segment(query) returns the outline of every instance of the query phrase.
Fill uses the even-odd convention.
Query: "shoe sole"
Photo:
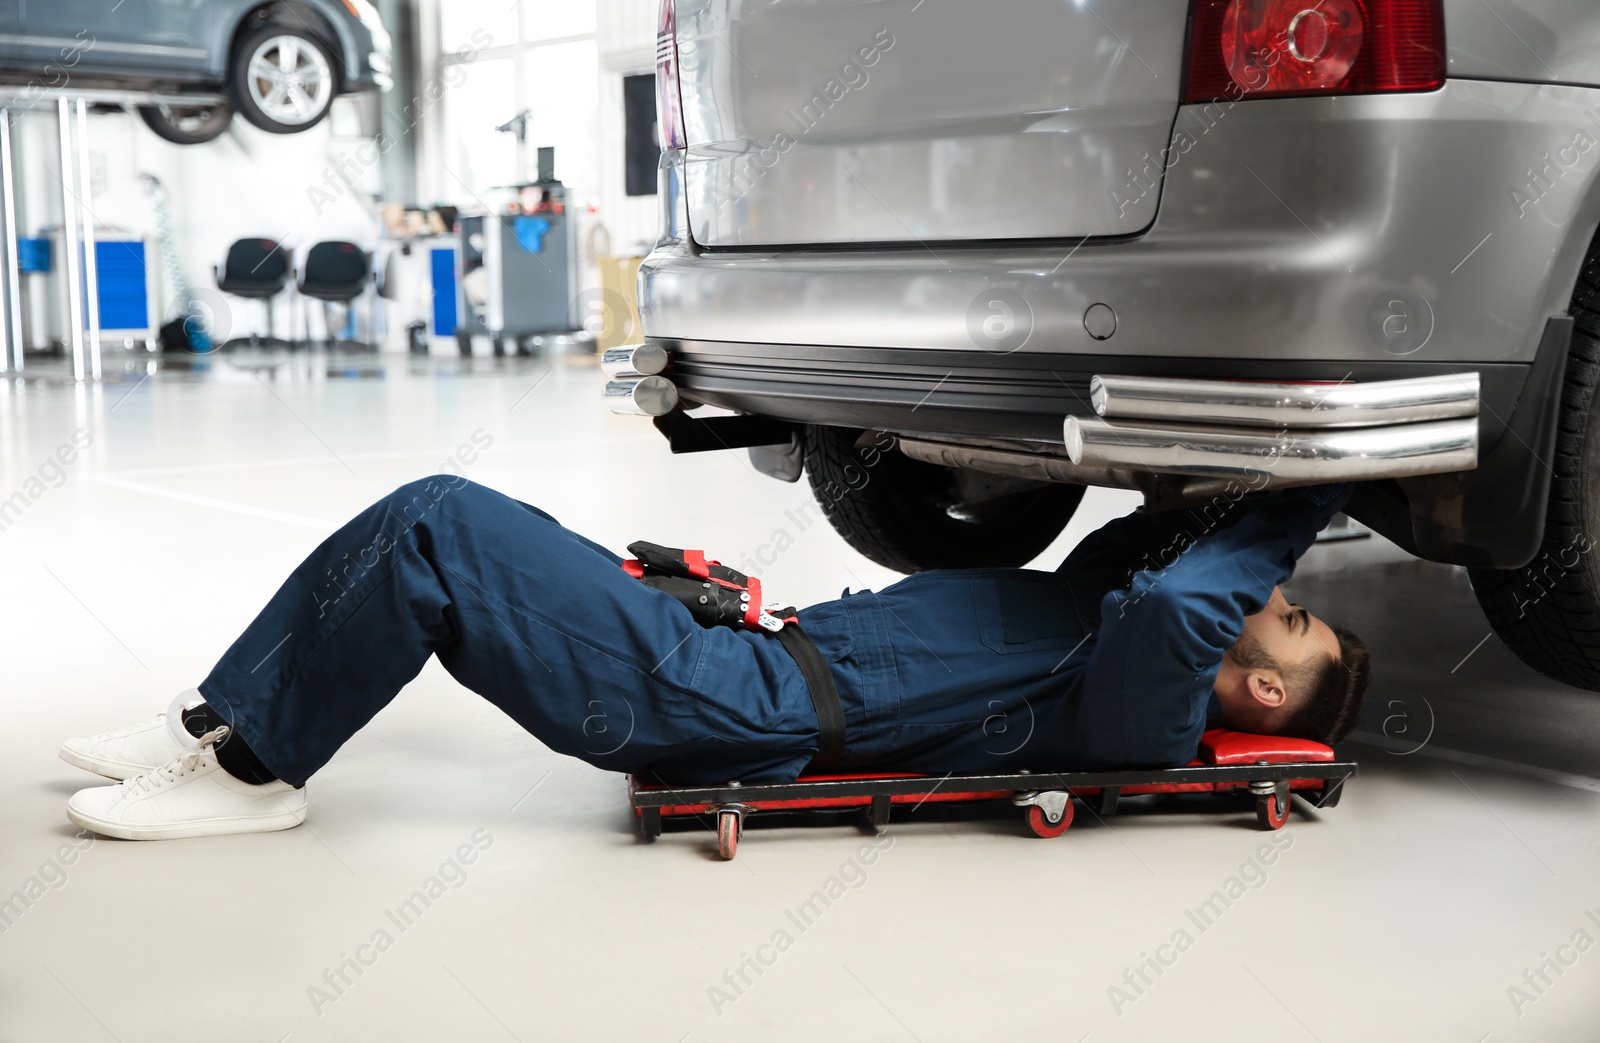
[[[97,775],[118,781],[123,781],[134,776],[151,770],[161,765],[138,765],[98,758],[82,753],[63,744],[58,751],[58,755],[64,762]]]
[[[301,824],[307,816],[308,805],[303,805],[295,811],[263,816],[235,817],[159,825],[132,825],[110,821],[82,813],[68,805],[67,816],[74,824],[112,838],[126,840],[154,840],[269,832],[284,830]]]

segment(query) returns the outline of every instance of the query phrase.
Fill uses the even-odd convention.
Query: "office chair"
[[[371,283],[372,273],[370,259],[366,252],[354,244],[342,241],[325,241],[314,244],[307,253],[299,274],[298,290],[303,296],[321,301],[330,344],[338,342],[331,323],[327,321],[327,304],[334,303],[345,304],[347,322],[355,307],[354,302],[366,293]],[[371,333],[374,318],[369,309],[368,326]],[[307,337],[309,341],[309,326],[307,322]]]
[[[229,248],[224,265],[220,268],[213,266],[214,280],[219,291],[232,296],[263,301],[266,312],[267,341],[275,341],[273,298],[284,290],[290,278],[289,260],[286,252],[276,240],[265,238],[248,238],[235,241]],[[261,344],[260,334],[252,332],[247,341],[253,346]],[[228,343],[235,343],[245,338],[232,338]]]

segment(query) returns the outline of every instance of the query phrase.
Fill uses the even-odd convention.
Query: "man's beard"
[[[1267,652],[1259,641],[1246,628],[1224,655],[1227,660],[1240,668],[1250,670],[1270,670],[1282,672],[1281,667],[1277,660]]]

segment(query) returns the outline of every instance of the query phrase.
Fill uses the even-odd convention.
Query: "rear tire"
[[[1600,554],[1600,463],[1600,422],[1596,422],[1597,397],[1600,393],[1600,242],[1598,238],[1582,266],[1569,311],[1575,320],[1563,386],[1554,458],[1548,464],[1554,469],[1541,550],[1531,563],[1519,569],[1469,569],[1476,597],[1495,633],[1519,659],[1545,676],[1582,689],[1600,692]]]
[[[1050,482],[1011,482],[1017,491],[963,503],[957,469],[919,461],[901,454],[888,436],[858,449],[859,430],[809,425],[804,436],[804,467],[813,492],[832,525],[852,547],[874,562],[903,573],[939,569],[1024,566],[1046,548],[1064,528],[1083,498],[1084,486]]]
[[[231,123],[233,111],[224,101],[213,104],[191,107],[178,107],[163,105],[142,105],[137,107],[138,113],[145,124],[160,137],[175,144],[190,145],[205,143],[215,139],[227,130]]]

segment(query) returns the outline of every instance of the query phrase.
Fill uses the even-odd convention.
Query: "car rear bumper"
[[[1050,354],[1029,352],[995,355],[982,352],[750,343],[650,338],[646,341],[663,349],[669,361],[664,372],[685,400],[791,421],[876,429],[908,434],[1030,441],[1062,445],[1062,422],[1066,416],[1095,417],[1093,378],[1108,374],[1214,380],[1365,383],[1423,377],[1477,376],[1484,448],[1492,447],[1520,396],[1531,366],[1512,362],[1459,363],[1387,358],[1354,362],[1230,358],[1158,358],[1101,354]]]
[[[669,233],[640,269],[642,317],[646,336],[707,343],[798,345],[921,351],[931,358],[971,352],[995,359],[1014,352],[1063,357],[1108,353],[1128,358],[1314,360],[1352,364],[1393,359],[1479,363],[1532,361],[1545,317],[1561,313],[1600,213],[1600,195],[1592,191],[1600,146],[1577,150],[1575,138],[1600,139],[1600,127],[1585,109],[1600,100],[1595,89],[1455,80],[1428,94],[1263,100],[1179,109],[1165,175],[1154,157],[1153,178],[1134,170],[1120,193],[1160,193],[1157,219],[1142,236],[1077,241],[929,242],[906,246],[707,251],[694,245],[681,203],[669,207]],[[1561,172],[1534,202],[1516,202],[1543,156]],[[679,200],[669,157],[665,200]]]

